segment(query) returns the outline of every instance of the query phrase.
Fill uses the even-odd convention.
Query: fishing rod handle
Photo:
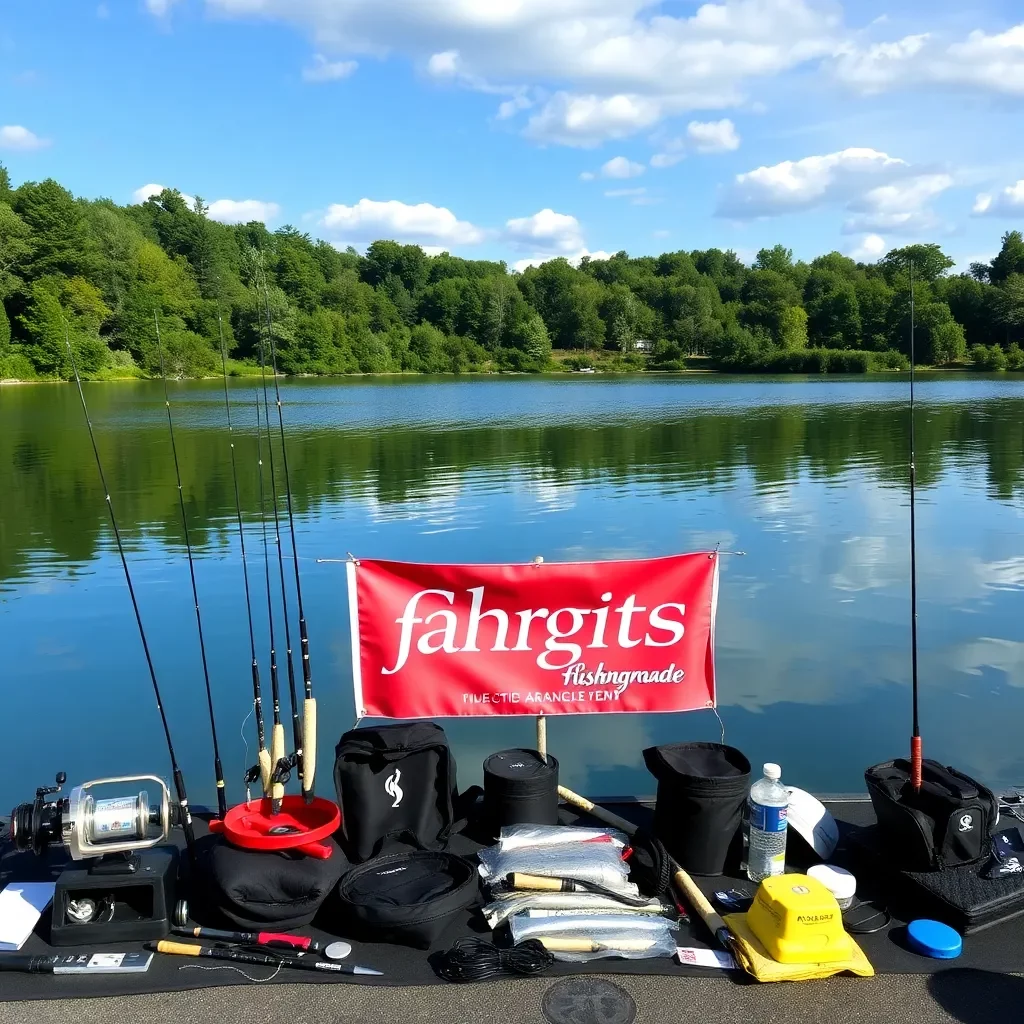
[[[572,881],[558,877],[541,876],[519,872],[512,872],[507,875],[507,882],[516,890],[534,890],[564,892],[577,892],[576,886]]]
[[[314,793],[314,788],[317,746],[316,742],[317,724],[316,698],[306,698],[303,704],[303,772],[301,780],[303,795],[307,803],[312,801]]]
[[[278,722],[274,724],[272,735],[272,744],[270,754],[270,760],[274,770],[281,760],[285,758],[285,749],[284,728],[282,723]],[[279,782],[271,782],[271,797],[278,805],[284,794],[284,784]]]
[[[608,950],[631,951],[641,952],[650,948],[653,944],[653,940],[621,939],[593,940],[595,939],[541,936],[537,938],[547,950],[554,952],[594,952]]]
[[[220,759],[216,757],[215,762],[215,773],[219,815],[222,821],[227,813],[227,807],[226,792],[224,776],[222,765]]]
[[[595,818],[609,825],[622,831],[629,836],[633,836],[637,831],[637,825],[598,805],[563,786],[559,786],[557,791],[560,798],[568,804],[588,813]]]
[[[174,934],[199,938],[205,938],[221,941],[266,945],[278,945],[300,950],[318,952],[322,945],[308,937],[281,933],[236,931],[196,926],[192,928],[173,928]]]
[[[40,974],[53,974],[57,956],[33,955],[2,955],[0,959],[0,971]]]
[[[917,792],[921,791],[923,778],[922,751],[922,738],[914,735],[911,739],[911,779],[913,788]]]
[[[179,820],[185,839],[187,849],[192,867],[196,867],[195,837],[192,818],[182,773],[179,767],[174,767],[173,776],[179,807]]]

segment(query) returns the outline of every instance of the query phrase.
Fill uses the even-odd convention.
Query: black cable
[[[497,947],[490,942],[476,937],[465,937],[457,940],[443,955],[438,968],[440,976],[453,983],[480,981],[504,974],[537,975],[547,970],[555,963],[554,955],[537,939],[526,940],[510,948],[505,949]]]

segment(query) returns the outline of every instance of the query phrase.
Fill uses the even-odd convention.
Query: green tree
[[[939,245],[932,243],[927,244],[916,244],[892,250],[878,263],[891,284],[904,275],[909,275],[909,265],[913,264],[915,277],[919,280],[931,283],[939,279],[950,268],[954,265],[954,261],[944,254]]]
[[[1002,246],[998,255],[993,259],[989,271],[989,279],[993,285],[1003,285],[1012,274],[1024,274],[1024,236],[1018,229],[1004,233],[1002,240]]]
[[[61,273],[69,276],[80,275],[88,276],[95,268],[95,261],[91,253],[82,204],[77,201],[70,192],[50,178],[40,183],[28,182],[21,185],[12,195],[12,208],[29,230],[32,249],[30,257],[23,262],[24,277],[32,279],[48,274]]]
[[[739,316],[746,327],[764,329],[777,346],[782,344],[783,327],[787,309],[800,305],[800,294],[795,285],[789,278],[774,270],[754,270],[748,275],[742,291],[743,305]]]
[[[0,300],[12,291],[16,283],[16,275],[31,256],[32,252],[32,245],[29,239],[30,232],[28,227],[6,202],[0,202]]]
[[[995,291],[994,309],[997,322],[1005,331],[1004,336],[1007,342],[1024,337],[1024,273],[1015,273],[1008,276],[1001,287]]]
[[[788,351],[803,349],[808,346],[808,318],[807,313],[801,306],[789,306],[783,312],[780,323],[780,347]]]
[[[804,299],[807,316],[807,326],[810,344],[815,347],[858,349],[861,341],[861,325],[859,304],[856,289],[853,282],[835,271],[816,266],[811,271],[804,289]]]
[[[2,301],[0,301],[0,359],[7,355],[10,348],[11,336],[10,322]]]

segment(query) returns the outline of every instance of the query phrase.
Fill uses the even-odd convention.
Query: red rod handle
[[[911,779],[914,790],[919,792],[922,787],[922,740],[920,736],[914,736],[911,740]]]
[[[308,937],[280,933],[262,932],[257,933],[257,939],[260,944],[268,944],[272,943],[289,946],[293,948],[304,950],[308,950],[312,943],[312,939]]]

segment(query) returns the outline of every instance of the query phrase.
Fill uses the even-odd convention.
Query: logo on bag
[[[968,832],[973,830],[974,824],[972,815],[968,814],[963,814],[959,820],[959,832]]]
[[[400,769],[396,768],[392,774],[388,776],[384,787],[387,794],[395,799],[391,807],[398,808],[405,794],[399,785],[401,774]]]

